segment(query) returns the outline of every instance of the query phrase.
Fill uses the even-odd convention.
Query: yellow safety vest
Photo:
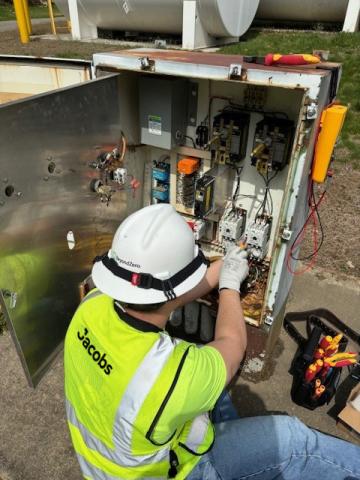
[[[214,440],[214,430],[207,412],[190,419],[182,417],[183,394],[190,379],[180,375],[189,352],[195,345],[172,338],[165,332],[152,325],[133,318],[126,314],[114,300],[95,289],[85,298],[73,317],[65,339],[65,387],[67,416],[72,440],[84,477],[95,480],[142,479],[146,480],[171,478],[184,479],[194,467],[201,456],[211,448]]]

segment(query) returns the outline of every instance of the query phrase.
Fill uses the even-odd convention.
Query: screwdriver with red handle
[[[285,55],[281,54],[277,54],[269,53],[265,57],[257,56],[244,56],[243,58],[245,63],[254,63],[267,66],[276,65],[301,65],[316,64],[322,62],[319,56],[308,54],[287,54]]]
[[[278,54],[266,54],[264,64],[268,66],[273,65],[300,65],[315,64],[320,63],[321,60],[318,56],[309,54],[290,54],[286,55]]]

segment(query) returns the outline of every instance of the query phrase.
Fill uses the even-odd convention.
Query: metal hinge
[[[141,57],[139,58],[140,62],[140,69],[146,71],[155,71],[155,61],[150,59],[149,57]]]
[[[240,64],[231,64],[229,68],[229,79],[231,79],[240,80],[241,78],[242,69],[242,65]]]

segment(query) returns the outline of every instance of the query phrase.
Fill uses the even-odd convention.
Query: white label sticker
[[[160,116],[149,115],[148,118],[148,127],[149,133],[161,136],[162,134],[162,120]]]

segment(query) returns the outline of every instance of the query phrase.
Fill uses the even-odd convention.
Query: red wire
[[[319,199],[317,203],[311,205],[311,193],[309,194],[310,213],[303,227],[299,236],[289,250],[286,261],[287,270],[293,275],[301,275],[305,273],[314,267],[317,261],[318,249],[318,236],[317,227],[318,223],[316,215],[316,211],[320,206],[325,197],[325,192],[323,192]],[[294,271],[291,266],[291,260],[294,250],[303,242],[310,220],[313,224],[313,250],[314,254],[309,264],[302,269],[297,271]],[[310,182],[310,187],[309,191],[311,192],[312,189],[312,182]]]
[[[319,208],[325,196],[326,191],[323,192],[319,199],[317,203],[312,203],[313,180],[309,182],[308,196],[308,200],[310,208],[310,213],[301,231],[299,236],[289,250],[286,260],[287,269],[291,274],[296,275],[300,275],[308,271],[313,268],[316,263],[317,259],[318,251],[318,243],[317,226],[318,222],[316,214],[317,209]],[[311,219],[313,223],[313,255],[309,264],[305,266],[305,268],[299,271],[293,271],[291,265],[291,261],[292,255],[295,249],[302,243],[308,226],[310,222]],[[314,146],[313,156],[315,157],[318,138],[321,130],[321,121],[318,126],[316,134],[316,138]],[[336,102],[332,102],[325,108],[328,108]]]

